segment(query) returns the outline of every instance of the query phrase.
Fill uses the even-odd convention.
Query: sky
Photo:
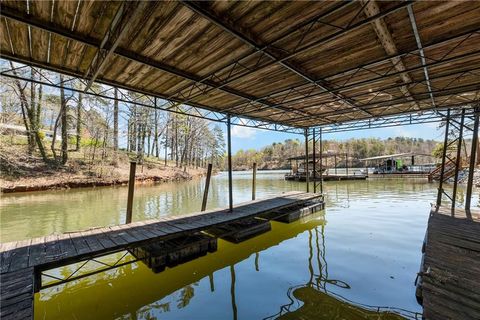
[[[325,134],[323,139],[334,140],[346,140],[352,138],[378,138],[385,139],[389,137],[411,137],[427,139],[442,140],[444,134],[442,129],[437,129],[438,125],[437,122],[417,125],[408,125],[388,128],[370,129],[346,132]],[[265,146],[272,144],[274,142],[282,142],[287,139],[299,139],[303,142],[304,136],[302,135],[285,133],[251,128],[236,126],[232,126],[232,154],[241,149],[254,149],[258,150]],[[221,125],[225,134],[226,136],[226,130],[225,125]]]

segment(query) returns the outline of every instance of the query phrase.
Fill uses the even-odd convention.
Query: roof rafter
[[[80,35],[65,29],[59,28],[34,18],[27,14],[16,12],[6,7],[1,6],[0,15],[26,24],[79,42],[85,45],[97,48],[100,46],[96,40],[86,37]],[[124,58],[171,74],[190,81],[197,82],[201,81],[201,77],[176,68],[128,50],[115,46],[110,52]],[[287,111],[308,116],[315,116],[306,112],[293,109],[282,106],[277,106],[269,102],[247,94],[208,79],[208,81],[203,81],[204,85],[210,87],[210,90],[218,89],[227,93],[265,106],[283,111]],[[171,99],[184,104],[193,102],[191,98],[175,97],[170,96],[166,99]],[[202,94],[207,92],[206,87],[201,90]],[[105,62],[105,59],[100,60]]]
[[[106,63],[110,58],[119,44],[132,27],[128,22],[128,20],[134,20],[144,7],[143,2],[132,1],[122,2],[105,35],[102,41],[98,47],[97,51],[83,77],[90,79],[85,87],[85,91],[89,89],[99,74],[104,68]]]
[[[392,35],[389,30],[383,18],[370,22],[386,53],[393,56],[398,54],[398,50]],[[391,59],[392,63],[394,67],[399,73],[400,79],[405,83],[409,83],[413,81],[409,74],[405,71],[407,68],[403,62],[401,57],[396,57]],[[359,0],[364,4],[363,9],[364,12],[367,17],[372,17],[379,14],[380,10],[375,0]],[[411,93],[406,86],[401,86],[400,89],[407,99],[410,101],[419,109],[418,103],[416,102]]]
[[[347,105],[355,109],[365,112],[371,116],[372,114],[357,107],[353,101],[347,97],[339,93],[335,93],[331,91],[331,88],[327,81],[320,79],[315,79],[299,68],[276,54],[273,50],[268,48],[263,50],[268,57],[273,60],[274,63],[282,66],[310,83],[323,90],[330,93],[334,96],[338,98]],[[185,6],[204,17],[238,39],[242,41],[258,51],[262,46],[246,36],[236,27],[232,24],[228,23],[226,19],[215,15],[206,7],[205,3],[200,4],[195,2],[187,1],[181,1]],[[252,32],[248,33],[252,35]]]

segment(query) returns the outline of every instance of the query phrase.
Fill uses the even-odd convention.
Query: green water
[[[421,257],[421,248],[430,206],[436,195],[436,185],[414,180],[372,180],[358,181],[326,182],[325,186],[327,206],[326,210],[291,224],[272,223],[272,231],[240,244],[233,244],[219,240],[219,251],[156,274],[141,263],[134,263],[72,282],[42,290],[35,298],[35,319],[299,319],[399,319],[398,314],[411,318],[422,309],[415,301],[413,284]],[[122,187],[5,195],[1,199],[1,241],[11,241],[54,233],[122,223],[125,218],[127,189]],[[135,192],[134,220],[139,220],[198,211],[202,200],[203,179],[189,182],[138,187]],[[289,190],[305,190],[305,184],[283,181],[281,172],[258,173],[257,198]],[[212,179],[208,208],[223,207],[228,203],[227,178],[222,174]],[[234,173],[234,199],[236,203],[249,200],[251,196],[250,173]],[[74,270],[74,266],[67,266],[54,272],[66,275]]]

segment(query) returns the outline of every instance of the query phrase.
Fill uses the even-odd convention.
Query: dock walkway
[[[114,226],[58,235],[53,235],[32,239],[0,244],[0,319],[33,319],[33,297],[39,282],[38,276],[42,271],[128,249],[160,239],[167,239],[189,234],[234,221],[254,216],[268,211],[301,203],[321,197],[319,194],[292,191],[265,199],[256,200],[236,205],[231,213],[228,209],[218,209],[184,215],[131,223],[127,225]]]
[[[480,319],[480,212],[472,211],[469,215],[462,209],[457,208],[453,217],[449,208],[440,208],[437,213],[433,207],[430,218],[429,217],[424,257],[422,284],[424,315],[426,320],[447,319]]]

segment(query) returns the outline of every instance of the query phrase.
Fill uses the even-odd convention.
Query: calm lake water
[[[233,244],[219,240],[218,251],[195,260],[155,274],[142,263],[134,263],[75,281],[45,289],[35,296],[35,319],[299,319],[388,319],[413,318],[421,309],[415,299],[414,281],[421,257],[421,249],[431,202],[435,200],[437,186],[420,180],[402,180],[372,179],[365,181],[325,182],[327,209],[289,225],[272,222],[272,231],[239,244]],[[1,238],[2,242],[94,227],[119,224],[125,220],[127,187],[108,187],[102,188],[1,195]],[[204,180],[136,187],[133,220],[141,220],[198,211],[201,205]],[[257,198],[291,190],[305,190],[305,183],[283,181],[283,172],[258,172]],[[224,173],[212,178],[208,208],[228,206],[227,178]],[[234,203],[248,201],[251,196],[251,172],[235,172],[234,177]],[[75,270],[75,266],[67,266],[51,272],[57,275],[67,275]],[[104,258],[113,261],[119,258],[118,254]],[[375,310],[396,312],[376,314]]]

